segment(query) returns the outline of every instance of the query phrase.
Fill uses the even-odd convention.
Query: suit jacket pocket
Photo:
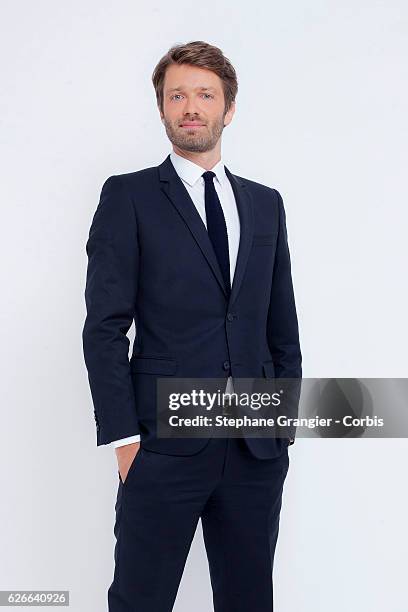
[[[130,363],[131,372],[151,374],[168,375],[175,375],[177,368],[177,361],[174,359],[169,359],[162,357],[132,356]]]
[[[252,246],[271,245],[275,244],[276,239],[276,235],[274,234],[257,234],[252,237],[254,238],[253,239]]]

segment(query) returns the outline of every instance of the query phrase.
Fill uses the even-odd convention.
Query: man
[[[221,135],[234,116],[237,81],[235,70],[221,50],[200,40],[171,48],[155,68],[153,79],[159,112],[173,150],[160,165],[135,172],[109,177],[103,186],[100,201],[93,219],[86,248],[89,257],[85,292],[87,315],[83,331],[84,353],[94,405],[98,446],[111,443],[116,447],[119,480],[115,528],[115,574],[108,592],[109,612],[171,612],[193,537],[201,517],[216,612],[270,612],[273,608],[272,566],[278,532],[283,484],[288,470],[288,438],[165,438],[157,435],[156,379],[168,376],[222,378],[229,385],[235,377],[301,377],[301,358],[283,201],[277,190],[232,174],[221,159]],[[130,363],[128,331],[134,319],[136,334]]]

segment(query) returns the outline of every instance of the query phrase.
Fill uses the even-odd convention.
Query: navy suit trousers
[[[289,465],[289,455],[286,445],[280,455],[271,459],[259,459],[252,454],[243,438],[211,438],[206,446],[195,454],[187,456],[162,454],[140,447],[123,484],[119,476],[114,533],[116,537],[114,577],[108,591],[109,612],[168,612],[172,611],[190,547],[200,518],[209,565],[215,612],[273,612],[273,590],[272,571],[278,532],[283,487]]]

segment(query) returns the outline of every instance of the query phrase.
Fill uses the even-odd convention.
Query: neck
[[[210,151],[202,152],[192,152],[183,150],[174,145],[173,144],[173,149],[175,153],[188,160],[200,166],[206,170],[210,170],[220,161],[221,157],[221,152],[219,146]]]

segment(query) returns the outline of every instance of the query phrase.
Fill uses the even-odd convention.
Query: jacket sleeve
[[[286,378],[297,379],[287,383],[290,393],[290,402],[288,406],[288,415],[297,416],[302,373],[302,358],[299,339],[298,321],[297,317],[291,271],[291,266],[286,223],[286,216],[282,198],[278,191],[274,189],[277,200],[279,211],[279,226],[274,266],[267,327],[268,343],[272,356],[276,378]],[[294,431],[293,429],[289,444],[293,444],[294,438]]]
[[[87,313],[82,334],[84,356],[94,408],[94,417],[96,422],[97,446],[141,433],[139,429],[128,355],[130,342],[127,335],[135,315],[139,260],[139,250],[136,217],[132,201],[125,191],[121,176],[110,176],[102,187],[99,203],[93,217],[86,246],[88,261],[85,292],[85,300]]]

